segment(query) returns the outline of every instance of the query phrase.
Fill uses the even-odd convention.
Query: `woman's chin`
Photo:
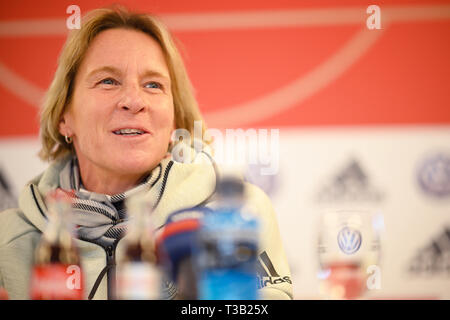
[[[144,158],[131,156],[121,158],[117,160],[114,166],[120,174],[131,175],[140,175],[150,171],[156,166],[157,166],[160,160],[154,159],[152,162],[152,159],[148,157]]]

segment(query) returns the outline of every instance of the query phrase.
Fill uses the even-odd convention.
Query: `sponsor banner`
[[[379,281],[379,286],[366,290],[365,298],[450,298],[450,293],[448,229],[450,224],[450,198],[441,196],[448,181],[448,174],[445,155],[450,151],[450,127],[415,127],[405,128],[391,127],[361,128],[336,128],[280,130],[280,169],[276,178],[279,182],[276,193],[271,195],[278,215],[281,232],[292,271],[292,279],[296,298],[316,298],[323,297],[319,290],[321,279],[327,276],[319,273],[317,240],[319,217],[322,212],[335,209],[362,209],[382,214],[382,218],[374,222],[381,231],[379,265],[364,270],[370,281]],[[425,175],[427,183],[425,189],[422,182]]]
[[[22,138],[16,137],[17,138],[0,139],[0,167],[5,180],[8,182],[10,194],[17,198],[22,188],[32,179],[42,172],[47,166],[49,165],[39,159],[37,155],[40,149],[40,143],[37,137]]]
[[[450,127],[392,127],[360,128],[281,129],[279,136],[278,171],[272,175],[262,174],[258,168],[267,164],[253,163],[246,172],[247,179],[260,186],[272,199],[278,218],[279,227],[291,268],[292,277],[288,279],[273,269],[265,257],[261,256],[261,285],[292,281],[294,288],[294,296],[298,299],[323,297],[319,290],[322,276],[319,271],[318,259],[317,224],[321,212],[330,209],[363,209],[381,213],[383,218],[376,223],[383,232],[380,241],[380,264],[365,270],[371,281],[380,284],[365,291],[365,298],[450,298],[449,250],[450,198],[442,195],[448,182],[447,157],[450,151]],[[15,140],[5,139],[0,141],[2,175],[7,179],[12,194],[18,195],[20,187],[46,167],[37,157],[38,139],[25,139]],[[355,246],[347,248],[344,242],[351,234],[346,230],[341,236],[340,240],[346,250],[354,250]],[[423,179],[427,181],[425,189]]]

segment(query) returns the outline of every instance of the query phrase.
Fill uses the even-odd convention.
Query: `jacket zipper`
[[[117,239],[113,244],[108,246],[105,248],[106,254],[107,277],[107,299],[110,300],[115,300],[116,298],[115,291],[116,293],[116,248],[118,243]]]

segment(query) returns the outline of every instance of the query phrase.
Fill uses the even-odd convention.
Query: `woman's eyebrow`
[[[145,70],[147,71],[143,72],[142,77],[155,77],[162,78],[168,81],[170,81],[170,77],[167,75],[163,73],[156,70]]]
[[[121,75],[121,71],[117,68],[112,66],[103,66],[90,71],[87,77],[89,79],[95,75],[102,72],[109,73],[116,75]]]
[[[109,73],[113,74],[117,76],[119,76],[123,73],[119,69],[113,66],[103,66],[98,68],[97,68],[88,73],[87,79],[88,78],[89,79],[97,74],[102,72]],[[165,80],[170,81],[170,77],[167,75],[159,71],[155,70],[145,70],[147,71],[143,72],[142,77],[157,77],[165,79]]]

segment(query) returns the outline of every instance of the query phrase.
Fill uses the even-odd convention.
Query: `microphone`
[[[166,223],[156,240],[156,252],[158,260],[165,268],[174,283],[176,283],[178,291],[177,299],[197,300],[197,281],[196,273],[193,266],[192,256],[197,237],[197,233],[204,215],[211,210],[204,207],[193,207],[195,208],[184,209],[173,213],[167,218]]]

